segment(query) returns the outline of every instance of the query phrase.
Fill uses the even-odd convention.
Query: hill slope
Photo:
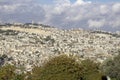
[[[17,66],[25,66],[26,70],[31,70],[32,66],[39,66],[47,60],[52,57],[62,54],[66,54],[76,56],[83,59],[89,58],[95,61],[101,62],[110,57],[112,57],[115,55],[117,55],[117,52],[120,48],[120,35],[116,34],[109,33],[105,32],[97,31],[86,31],[81,29],[73,30],[63,30],[55,28],[48,27],[36,26],[35,25],[31,27],[30,26],[26,27],[18,26],[13,26],[14,25],[7,27],[8,26],[4,26],[0,27],[0,53],[1,57],[0,58],[0,63],[1,65],[6,63],[13,64]]]

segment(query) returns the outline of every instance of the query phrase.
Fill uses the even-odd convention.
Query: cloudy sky
[[[13,22],[25,23],[34,21],[35,22],[49,25],[54,26],[60,28],[68,29],[73,28],[93,29],[98,29],[110,31],[120,31],[120,0],[0,0],[0,22],[3,23],[15,23]]]

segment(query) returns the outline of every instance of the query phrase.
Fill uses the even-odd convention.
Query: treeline
[[[0,80],[103,80],[101,79],[105,76],[109,76],[111,79],[112,80],[120,80],[120,54],[111,59],[107,60],[102,64],[94,62],[88,59],[86,60],[81,60],[77,58],[72,56],[62,55],[55,57],[51,59],[40,67],[34,67],[32,71],[30,72],[24,73],[24,71],[20,73],[17,72],[19,69],[14,66],[10,65],[2,66],[0,68]]]
[[[120,36],[120,34],[110,32],[104,31],[93,31],[90,33],[96,33],[103,34],[110,35],[114,37],[119,38]]]
[[[1,24],[0,22],[0,27],[6,27],[4,26],[8,27],[13,26],[26,27],[28,28],[32,25],[34,29],[34,26],[38,26],[37,27],[41,26],[45,28],[52,28],[54,26],[44,25],[46,24],[33,23],[5,23]]]

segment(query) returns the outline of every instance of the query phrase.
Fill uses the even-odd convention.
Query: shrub
[[[116,80],[120,80],[120,54],[116,56],[112,59],[107,60],[103,63],[102,68],[102,69],[105,74],[110,76],[110,77],[115,79]]]
[[[37,67],[34,69],[33,74],[37,75],[34,77],[38,78],[34,80],[78,80],[78,78],[83,77],[79,75],[82,75],[81,69],[82,71],[82,66],[80,66],[80,64],[75,61],[76,60],[71,57],[69,57],[65,55],[61,55],[61,56],[56,57],[52,59],[41,67],[42,68]]]
[[[75,57],[69,57],[65,55],[61,55],[59,56],[54,58],[49,61],[41,67],[37,67],[33,69],[32,80],[101,80],[101,74],[102,76],[101,72],[100,72],[98,67],[99,65],[89,60],[80,61],[76,61]]]
[[[20,75],[16,74],[15,74],[14,78],[11,80],[25,80],[25,74],[18,74]]]
[[[64,55],[60,55],[60,56],[55,57],[51,59],[46,63],[42,64],[44,65],[40,67],[36,67],[31,71],[33,72],[29,72],[26,74],[15,74],[16,67],[9,65],[1,67],[0,68],[0,80],[101,80],[102,73],[101,72],[99,68],[99,64],[94,62],[90,60],[81,60],[77,59],[76,61],[76,57]]]
[[[9,65],[1,67],[0,68],[0,80],[9,80],[13,79],[15,75],[14,70],[15,72],[15,68],[16,67]]]
[[[1,66],[0,69],[0,80],[24,80],[25,76],[26,75],[22,74],[20,75],[15,73],[16,67],[11,65],[7,65],[5,66]]]
[[[83,72],[84,72],[83,76],[83,80],[101,80],[102,75],[102,71],[101,73],[99,66],[101,64],[97,63],[96,63],[88,59],[87,60],[83,60],[81,63],[81,64],[84,68]]]

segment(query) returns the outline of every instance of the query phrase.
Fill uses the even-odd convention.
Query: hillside
[[[115,55],[117,55],[118,51],[120,48],[120,34],[115,34],[107,32],[97,31],[89,31],[80,29],[66,30],[59,29],[51,27],[45,27],[41,25],[26,25],[24,28],[23,25],[1,25],[0,28],[0,56],[1,54],[0,61],[0,65],[7,64],[7,63],[12,64],[18,66],[24,66],[28,72],[29,71],[31,70],[33,66],[41,66],[42,64],[43,63],[50,58],[57,56],[61,54],[64,54],[76,56],[79,58],[84,59],[88,59],[88,58],[94,61],[101,62],[102,62],[108,58],[112,57]]]

